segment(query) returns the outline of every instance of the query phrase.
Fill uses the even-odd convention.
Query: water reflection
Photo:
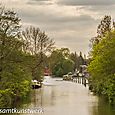
[[[88,89],[86,86],[86,88],[82,85],[70,82],[64,81],[59,81],[55,80],[55,85],[51,86],[43,86],[42,89],[36,90],[34,90],[34,91],[31,104],[26,108],[30,108],[41,107],[44,109],[44,115],[81,115],[115,115],[115,113],[114,108],[111,107],[104,103],[100,101],[98,97],[91,94]]]
[[[93,110],[92,115],[115,115],[115,106],[112,105],[108,103],[101,97],[98,98],[98,103],[96,107],[94,105],[92,109]]]

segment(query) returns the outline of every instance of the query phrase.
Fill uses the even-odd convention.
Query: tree
[[[77,58],[79,58],[77,54],[76,55],[76,51],[75,53],[71,53],[70,55],[70,59],[74,62],[74,72],[75,72],[77,68],[78,71],[79,67],[79,61],[78,63],[79,59]]]
[[[68,48],[60,48],[62,49],[57,49],[52,52],[49,58],[49,64],[51,71],[52,69],[52,74],[58,77],[62,77],[64,74],[68,74],[67,73],[72,71],[73,72],[74,67],[74,63],[70,58],[70,52]]]
[[[19,39],[18,38],[20,31],[19,32],[20,26],[20,20],[19,18],[14,11],[6,10],[1,6],[0,11],[0,72],[2,71],[3,59],[8,57],[11,53],[13,49],[21,47],[20,46],[21,42],[17,40]]]
[[[11,107],[12,104],[16,101],[23,98],[26,98],[28,93],[30,92],[31,74],[28,69],[23,62],[26,60],[26,54],[23,53],[22,48],[23,42],[21,37],[20,36],[20,19],[15,12],[10,10],[6,10],[5,8],[1,7],[0,10],[0,108],[5,107]]]
[[[110,32],[105,32],[104,36],[101,37],[101,41],[97,44],[94,44],[93,46],[92,53],[91,51],[92,58],[90,63],[88,67],[88,70],[91,76],[90,79],[91,79],[91,83],[90,84],[92,85],[93,89],[94,92],[98,94],[103,95],[108,98],[109,101],[112,102],[115,100],[115,71],[114,66],[115,68],[115,49],[114,51],[115,47],[115,31],[111,29],[108,29],[109,26],[105,26],[108,28],[104,30],[106,30]]]
[[[51,39],[47,36],[45,32],[43,32],[38,28],[36,28],[31,26],[28,28],[26,28],[26,30],[22,32],[22,36],[24,39],[24,46],[23,48],[24,52],[29,53],[35,57],[35,59],[32,68],[32,72],[33,78],[35,78],[38,76],[34,73],[36,73],[36,70],[37,72],[39,68],[43,66],[44,65],[42,65],[45,59],[43,58],[47,56],[43,56],[48,52],[51,52],[54,48],[54,43],[53,39]]]
[[[79,65],[84,65],[84,59],[82,55],[82,52],[80,52],[79,59]]]
[[[105,15],[103,19],[101,21],[97,28],[97,36],[91,39],[92,47],[94,44],[98,44],[101,40],[104,36],[105,38],[106,33],[110,32],[112,28],[111,17],[112,16],[109,16]],[[114,24],[113,22],[113,26],[114,28]]]
[[[105,16],[102,20],[100,24],[98,25],[97,32],[98,35],[96,36],[101,38],[104,37],[106,33],[111,31],[111,16],[106,16],[105,14]]]

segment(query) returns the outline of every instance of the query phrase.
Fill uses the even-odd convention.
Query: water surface
[[[54,79],[54,85],[48,86],[44,86],[40,89],[36,90],[34,90],[31,103],[27,106],[27,108],[31,108],[42,107],[44,111],[43,115],[115,115],[115,108],[106,103],[98,98],[98,97],[93,95],[88,89],[88,87],[84,87],[83,85],[71,82],[66,81],[62,81],[59,79]]]

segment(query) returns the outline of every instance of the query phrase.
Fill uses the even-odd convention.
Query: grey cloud
[[[94,20],[91,16],[87,15],[81,15],[79,16],[70,16],[72,17],[68,16],[63,16],[65,17],[61,16],[63,17],[57,16],[59,17],[53,17],[51,20],[51,21],[60,22],[58,23],[63,23],[70,22],[68,23],[73,22],[73,23],[79,21],[79,22],[88,21],[94,21]],[[53,19],[54,20],[52,20],[52,19]]]
[[[86,29],[87,30],[91,27],[95,25],[96,24],[98,24],[99,20],[95,20],[91,17],[87,15],[82,15],[78,17],[60,17],[62,18],[59,17],[52,20],[52,19],[46,23],[50,23],[47,25],[51,28],[49,29],[56,30],[71,30],[75,31],[76,30],[77,31],[78,29],[78,31],[83,29],[84,27],[84,31]]]
[[[115,0],[58,0],[57,3],[61,5],[70,5],[74,6],[79,5],[83,6],[84,5],[111,5],[115,4]]]
[[[103,13],[107,12],[111,12],[109,13],[113,14],[112,11],[114,12],[115,10],[115,5],[110,5],[101,7],[103,6],[99,5],[97,6],[93,6],[87,7],[87,9],[95,12],[96,11]]]
[[[32,11],[31,9],[31,12],[28,12],[28,9],[23,9],[25,10],[20,12],[22,19],[23,21],[24,19],[24,22],[28,23],[32,23],[32,24],[40,26],[38,25],[40,25],[45,28],[47,28],[52,31],[59,30],[59,31],[66,30],[82,30],[84,27],[84,30],[87,29],[91,28],[89,27],[94,27],[94,25],[98,25],[98,24],[100,21],[100,19],[96,20],[90,16],[88,15],[72,16],[65,16],[57,14],[53,14],[50,12],[44,12],[40,10]],[[89,7],[86,6],[82,7],[83,9],[88,10],[92,10],[96,11],[96,7],[97,9],[98,10],[102,10],[104,9],[100,6],[93,6]],[[39,0],[42,1],[47,1],[45,0]],[[105,7],[104,7],[105,9],[107,8]],[[30,0],[33,1],[35,0]],[[104,13],[103,16],[105,15]]]
[[[73,51],[81,51],[86,52],[88,51],[89,39],[96,35],[96,30],[98,24],[103,16],[108,14],[109,12],[113,17],[115,9],[114,3],[115,5],[115,0],[57,0],[57,4],[65,5],[67,6],[62,6],[58,5],[53,1],[55,0],[23,0],[23,1],[17,0],[19,3],[20,4],[15,4],[15,3],[8,0],[8,3],[6,3],[11,7],[13,6],[15,7],[19,14],[19,16],[22,20],[22,24],[23,23],[25,27],[24,28],[28,26],[29,25],[37,26],[38,27],[42,30],[46,31],[50,37],[55,39],[56,45],[60,47],[64,47],[62,46],[68,47]],[[79,11],[78,14],[81,16],[74,15],[74,13],[72,12],[78,13],[74,10],[76,9],[76,5]],[[70,13],[65,13],[65,11],[69,11],[69,9],[71,10]],[[68,6],[68,5],[72,5],[73,6]],[[48,4],[52,4],[51,6]],[[22,2],[25,1],[28,1],[26,2]],[[80,6],[80,7],[77,6],[81,5]],[[67,9],[67,10],[64,9],[68,8]],[[10,3],[10,5],[8,4],[9,3]],[[13,1],[15,0],[11,0]]]
[[[34,23],[35,25],[39,24],[45,27],[45,26],[49,28],[49,29],[53,31],[54,30],[69,30],[74,29],[74,30],[78,29],[82,29],[83,27],[86,28],[90,28],[88,27],[92,26],[98,22],[98,20],[96,20],[90,16],[88,15],[72,16],[62,16],[54,14],[46,13],[41,12],[43,11],[34,11],[28,12],[28,10],[25,10],[20,12],[20,16],[23,18],[21,19],[25,21],[23,22],[30,23]]]
[[[63,47],[61,46],[65,47],[69,47],[71,50],[72,51],[80,52],[81,51],[86,54],[87,54],[88,50],[89,39],[91,39],[86,36],[86,37],[81,36],[83,37],[78,36],[74,37],[76,36],[74,34],[73,37],[69,37],[70,40],[69,41],[65,39],[67,37],[68,39],[68,36],[63,37],[61,40],[57,38],[58,42],[57,43],[56,42],[57,46]]]
[[[34,5],[52,5],[52,0],[28,0],[27,4]]]
[[[64,47],[62,46],[68,47],[73,51],[82,51],[86,53],[87,52],[88,42],[89,44],[89,40],[94,34],[94,30],[92,33],[92,28],[96,28],[95,25],[98,24],[98,20],[96,20],[90,16],[89,15],[71,16],[62,16],[54,14],[46,13],[39,11],[29,12],[25,10],[23,11],[21,11],[21,16],[23,21],[30,24],[35,25],[39,27],[41,28],[39,29],[45,30],[51,37],[55,39],[57,46]],[[84,32],[84,36],[83,34]]]
[[[38,2],[43,1],[52,1],[50,0],[28,0],[30,1],[34,1]]]
[[[81,10],[89,12],[92,11],[90,12],[94,13],[92,12],[97,13],[97,17],[95,18],[101,18],[99,19],[100,21],[102,17],[103,19],[104,15],[110,15],[114,20],[115,18],[115,11],[114,13],[115,9],[115,5],[111,5],[105,6],[107,5],[101,6],[102,5],[99,5],[95,6],[84,6],[78,9]]]

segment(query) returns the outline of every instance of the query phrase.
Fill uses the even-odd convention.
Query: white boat
[[[44,79],[42,83],[43,85],[48,86],[55,85],[55,80],[50,76],[44,76]]]
[[[41,82],[40,82],[36,80],[32,80],[32,88],[35,89],[41,88],[42,85]]]

